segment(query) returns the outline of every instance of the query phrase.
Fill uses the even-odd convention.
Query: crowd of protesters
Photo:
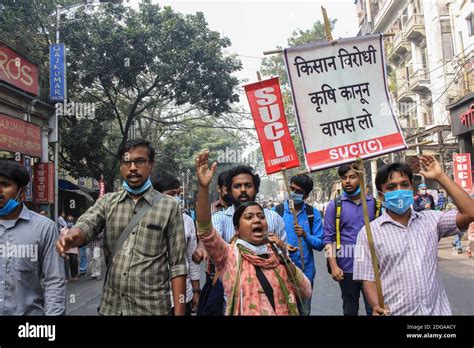
[[[174,174],[154,170],[155,151],[147,140],[131,139],[120,149],[120,172],[124,185],[119,191],[107,193],[82,215],[75,217],[61,213],[56,224],[47,217],[47,212],[36,213],[24,206],[25,188],[31,179],[25,169],[14,161],[0,160],[0,243],[29,244],[32,252],[12,259],[0,254],[0,260],[16,264],[0,274],[4,301],[0,302],[0,313],[11,315],[65,315],[66,282],[76,282],[81,277],[104,282],[99,313],[103,315],[284,315],[310,316],[316,272],[324,272],[339,285],[341,301],[340,313],[349,316],[359,315],[359,297],[363,296],[366,315],[448,315],[452,313],[439,274],[437,259],[438,242],[442,237],[457,236],[455,247],[460,243],[462,232],[468,230],[469,246],[466,251],[469,257],[474,247],[474,200],[443,172],[437,160],[431,156],[420,156],[421,176],[439,185],[436,201],[424,182],[415,188],[413,171],[403,163],[391,163],[379,168],[376,178],[377,197],[361,195],[360,171],[353,165],[342,165],[338,170],[342,192],[333,200],[313,206],[308,201],[313,189],[313,179],[307,174],[292,175],[288,183],[290,192],[286,200],[257,202],[261,179],[252,167],[241,165],[219,172],[217,164],[209,162],[209,151],[201,152],[196,159],[197,201],[191,213],[183,208],[182,184]],[[385,302],[379,303],[371,253],[368,245],[362,200],[365,196]],[[326,264],[316,264],[315,251],[326,254]],[[217,190],[218,201],[209,202],[210,190]],[[206,272],[205,283],[200,283],[202,268]],[[212,185],[214,176],[217,180],[216,188]]]

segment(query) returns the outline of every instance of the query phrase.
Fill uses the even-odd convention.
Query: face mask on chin
[[[414,199],[412,190],[394,190],[396,191],[391,191],[383,193],[384,197],[382,204],[387,210],[389,210],[398,215],[403,215],[411,206],[414,202]]]
[[[347,196],[348,197],[353,197],[359,195],[361,193],[361,189],[360,186],[359,186],[356,191],[355,191],[351,193],[346,192],[343,188],[343,195]]]
[[[12,213],[20,204],[17,200],[21,192],[22,188],[20,188],[19,193],[18,191],[17,195],[14,200],[13,198],[12,200],[11,197],[7,203],[4,207],[0,209],[0,216],[6,216]]]

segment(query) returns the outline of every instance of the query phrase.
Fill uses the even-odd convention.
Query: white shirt
[[[387,213],[370,223],[380,273],[382,292],[385,304],[389,307],[392,315],[451,315],[451,309],[438,270],[438,241],[443,237],[455,235],[459,230],[456,225],[457,210],[443,212],[430,210],[415,212],[412,208],[410,218],[407,227],[395,221]],[[360,230],[357,240],[353,279],[360,280],[375,281],[372,263],[365,227]]]
[[[192,260],[192,256],[197,246],[197,240],[194,221],[187,214],[183,213],[183,220],[184,224],[186,241],[187,249],[187,258],[186,263],[188,274],[186,280],[186,303],[190,302],[193,296],[192,287],[191,281],[198,280],[200,279],[200,270],[199,266]],[[173,308],[174,306],[173,297],[171,292],[171,302]]]

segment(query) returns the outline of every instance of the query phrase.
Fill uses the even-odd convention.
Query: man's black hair
[[[30,179],[29,173],[23,166],[19,164],[15,161],[3,159],[0,159],[0,175],[6,178],[15,182],[18,187],[18,189],[22,187],[26,187]]]
[[[228,172],[227,170],[222,172],[218,175],[217,181],[217,185],[221,188],[225,185],[225,181],[228,174]]]
[[[259,192],[260,180],[260,179],[259,175],[254,173],[254,169],[252,167],[243,165],[240,165],[230,169],[227,171],[227,175],[225,181],[225,185],[229,191],[230,192],[231,192],[232,186],[232,178],[240,174],[247,174],[251,176],[253,181],[254,186],[257,194]]]
[[[138,138],[136,139],[128,139],[123,145],[120,150],[118,154],[118,158],[121,160],[126,152],[130,151],[133,148],[139,146],[146,146],[148,149],[148,157],[149,161],[154,162],[155,152],[149,141],[142,139]]]
[[[259,203],[252,201],[248,201],[239,205],[235,210],[233,216],[233,222],[234,228],[238,228],[240,219],[246,209],[247,208],[251,206],[259,206],[263,213],[264,211],[262,207]]]
[[[403,163],[390,163],[392,164],[387,164],[381,167],[378,171],[375,180],[376,187],[378,191],[382,192],[382,185],[388,181],[391,177],[393,172],[397,172],[403,174],[408,177],[411,184],[413,184],[413,173],[409,166]]]
[[[158,191],[162,193],[165,191],[170,190],[176,189],[180,187],[181,187],[181,183],[179,179],[173,175],[170,174],[166,172],[158,172],[158,173],[153,174],[151,179],[153,187]]]
[[[338,173],[339,177],[341,177],[345,175],[345,174],[351,170],[353,170],[353,167],[349,164],[344,164],[338,168]]]
[[[305,192],[305,195],[309,195],[313,189],[314,184],[312,178],[305,174],[299,174],[301,175],[296,175],[291,178],[290,180],[290,184],[293,183],[297,185],[302,188]]]

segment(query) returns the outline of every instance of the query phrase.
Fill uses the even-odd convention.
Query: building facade
[[[0,42],[0,158],[4,158],[14,160],[24,165],[29,172],[31,179],[26,194],[26,205],[30,208],[40,210],[40,204],[50,204],[54,202],[54,185],[50,185],[52,181],[50,164],[48,163],[48,154],[49,120],[54,111],[51,105],[46,102],[44,97],[49,92],[40,88],[44,85],[40,82],[40,70],[37,65],[8,46]],[[40,162],[46,162],[43,166]]]
[[[459,152],[457,137],[452,134],[450,107],[470,94],[473,89],[473,45],[474,41],[472,15],[474,5],[472,0],[355,0],[359,24],[359,35],[382,33],[388,35],[384,38],[387,63],[387,71],[391,93],[407,143],[433,142],[405,152],[409,155],[415,155],[421,152],[439,156],[448,171],[451,164],[453,152]]]

